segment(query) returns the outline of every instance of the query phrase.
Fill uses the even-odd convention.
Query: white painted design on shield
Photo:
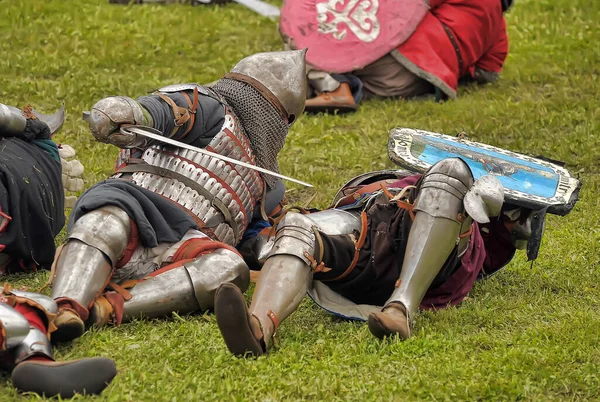
[[[347,31],[346,26],[355,34],[357,38],[364,42],[373,42],[380,35],[380,24],[376,17],[379,6],[379,0],[348,0],[346,5],[344,5],[346,0],[328,0],[316,4],[317,14],[317,20],[319,24],[319,32],[326,34],[331,34],[336,40],[342,40],[346,37]],[[338,5],[342,7],[341,11],[335,10]],[[334,16],[332,20],[328,21],[330,15]]]

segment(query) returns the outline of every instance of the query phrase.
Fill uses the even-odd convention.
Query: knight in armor
[[[278,168],[277,155],[282,148],[289,129],[303,110],[306,90],[305,50],[256,54],[245,58],[211,88],[193,84],[173,85],[159,89],[155,94],[134,99],[122,96],[111,96],[96,103],[87,117],[91,132],[97,140],[122,147],[115,172],[110,178],[95,185],[82,195],[74,209],[69,222],[67,240],[57,255],[51,296],[59,305],[53,340],[64,341],[79,337],[88,325],[119,324],[137,317],[160,317],[176,312],[183,314],[213,308],[214,291],[223,283],[232,283],[244,291],[249,285],[249,270],[236,248],[254,218],[278,214],[284,195],[284,185],[280,179],[194,151],[153,142],[124,128],[134,126],[146,126],[172,139],[276,172]]]
[[[49,337],[53,327],[52,321],[57,309],[56,303],[50,297],[35,293],[13,290],[6,286],[0,292],[0,359],[3,369],[12,370],[11,380],[14,386],[21,392],[33,392],[47,397],[60,396],[64,398],[70,398],[76,394],[99,394],[112,380],[116,374],[116,366],[112,360],[99,357],[63,362],[55,362]]]
[[[53,261],[55,250],[54,238],[64,226],[65,190],[79,191],[84,183],[80,178],[84,167],[77,161],[68,161],[64,158],[73,157],[75,153],[71,147],[57,145],[52,139],[53,134],[61,127],[64,119],[64,109],[59,110],[55,115],[44,115],[28,107],[22,110],[0,103],[0,139],[1,153],[0,170],[1,174],[0,187],[0,274],[49,269]]]
[[[84,167],[76,160],[67,160],[76,154],[70,146],[56,145],[51,136],[61,127],[64,120],[64,109],[52,115],[44,115],[28,107],[22,110],[0,103],[0,143],[2,147],[0,191],[0,264],[1,274],[51,268],[55,251],[54,239],[64,225],[64,206],[71,198],[65,198],[65,190],[78,191],[84,184],[80,178]],[[112,360],[104,358],[95,358],[66,362],[55,362],[49,339],[54,315],[57,311],[56,303],[48,297],[40,294],[13,290],[6,286],[0,292],[0,360],[4,369],[12,370],[12,382],[20,392],[33,392],[49,397],[59,395],[64,398],[72,397],[76,393],[99,394],[112,380],[116,374],[116,367]]]
[[[512,0],[473,0],[395,1],[389,8],[405,7],[402,17],[390,15],[391,11],[384,7],[393,0],[383,0],[361,12],[367,16],[359,16],[359,4],[354,10],[342,9],[347,6],[332,1],[316,0],[289,1],[282,7],[280,29],[287,47],[306,46],[310,49],[308,56],[308,77],[311,90],[306,105],[306,110],[311,112],[354,111],[361,100],[373,97],[392,97],[411,98],[434,93],[437,99],[456,99],[459,82],[475,82],[481,84],[497,81],[508,53],[508,41],[506,23],[503,14],[512,6]],[[316,50],[302,29],[311,24],[318,27],[322,36],[340,35],[338,42],[353,39],[377,53],[382,49],[389,53],[358,66],[353,63],[349,70],[336,65],[334,70],[323,70],[322,58],[331,58],[333,64],[335,51],[331,52]],[[319,7],[323,10],[315,21],[305,21],[302,17],[303,10]],[[389,37],[380,33],[371,35],[367,29],[376,26],[381,31],[393,23],[400,32],[391,32]],[[404,23],[409,26],[408,39],[400,28]],[[421,19],[406,23],[405,18]],[[330,29],[322,29],[331,21]],[[398,18],[398,22],[393,22],[392,18]],[[355,20],[363,23],[358,26]],[[353,3],[347,7],[356,7]],[[351,15],[344,19],[343,15]]]
[[[462,158],[450,157],[434,164],[423,174],[405,170],[366,173],[348,182],[337,194],[330,209],[309,213],[288,212],[279,222],[272,237],[258,236],[242,247],[249,261],[262,267],[250,307],[246,305],[241,289],[232,284],[221,284],[215,295],[215,313],[218,325],[228,348],[233,354],[241,356],[265,354],[273,342],[278,326],[297,309],[307,291],[312,299],[326,310],[344,318],[368,321],[369,330],[377,339],[396,335],[401,339],[410,338],[418,309],[439,309],[460,303],[471,289],[476,279],[490,276],[506,265],[518,249],[526,248],[530,259],[536,259],[546,207],[528,208],[505,200],[504,189],[497,176],[485,174],[475,180],[470,166]]]

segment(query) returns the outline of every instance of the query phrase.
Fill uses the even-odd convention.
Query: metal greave
[[[174,312],[182,314],[197,311],[202,311],[213,308],[216,289],[223,283],[233,283],[244,292],[249,287],[249,270],[242,258],[234,252],[227,249],[219,249],[207,254],[203,255],[181,266],[165,271],[134,286],[130,291],[132,298],[124,303],[123,321],[130,321],[141,316],[153,318],[169,315]]]
[[[122,256],[130,239],[132,227],[127,213],[119,208],[112,206],[106,206],[88,213],[75,222],[74,226],[58,258],[53,283],[51,295],[53,299],[67,298],[75,301],[85,308],[89,308],[97,296],[103,291],[111,276],[114,266]]]
[[[261,274],[256,286],[249,311],[258,318],[261,324],[265,341],[269,341],[275,329],[269,318],[270,312],[274,313],[280,323],[297,309],[305,294],[312,279],[313,273],[305,254],[314,254],[315,242],[315,236],[313,230],[315,223],[306,216],[296,213],[288,213],[279,223],[273,250],[261,269]]]
[[[456,240],[459,234],[460,225],[452,221],[433,217],[424,212],[418,212],[415,217],[408,241],[399,281],[399,285],[388,300],[386,306],[392,302],[400,302],[406,307],[409,318],[413,318],[426,292],[456,245]]]
[[[270,310],[274,313],[280,323],[297,309],[305,295],[312,280],[313,272],[310,266],[302,260],[294,256],[288,255],[276,255],[268,259],[261,270],[261,274],[256,286],[249,311],[258,318],[261,323],[265,340],[270,339],[275,329],[271,327],[271,323],[268,317]]]
[[[15,364],[18,364],[31,357],[36,356],[41,356],[53,359],[53,353],[51,344],[46,334],[34,327],[30,327],[26,337],[15,349]]]
[[[5,339],[6,349],[14,349],[15,365],[32,356],[43,356],[53,359],[53,354],[51,345],[46,333],[31,325],[25,317],[19,311],[5,303],[0,303],[0,329],[4,333]],[[46,310],[39,312],[55,314],[57,310],[56,304],[53,300],[46,296],[41,294],[17,290],[11,290],[10,294],[22,299],[18,303],[25,303],[22,298],[29,299],[28,304],[35,308]]]
[[[0,329],[5,337],[4,341],[6,349],[10,349],[20,344],[26,337],[29,331],[29,324],[25,317],[13,308],[4,303],[0,303]],[[0,351],[4,350],[0,346]]]
[[[460,159],[446,159],[433,166],[425,176],[414,207],[415,215],[408,240],[398,286],[387,301],[386,306],[391,303],[401,303],[406,307],[409,319],[413,318],[429,287],[458,243],[459,236],[464,223],[467,230],[472,220],[464,213],[463,197],[474,182],[467,166]]]

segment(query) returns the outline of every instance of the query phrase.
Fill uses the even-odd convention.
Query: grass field
[[[378,342],[363,324],[335,320],[308,301],[279,329],[277,346],[267,357],[244,361],[229,356],[212,314],[179,317],[155,321],[140,321],[118,327],[91,331],[72,344],[57,349],[59,360],[101,355],[116,359],[120,374],[102,396],[88,399],[111,401],[301,400],[600,400],[600,266],[600,135],[600,26],[600,2],[577,0],[519,0],[507,17],[512,48],[501,78],[494,86],[461,88],[456,102],[377,100],[364,103],[358,113],[345,116],[303,116],[293,129],[280,159],[282,172],[315,184],[317,206],[324,206],[346,179],[363,172],[392,166],[386,156],[387,130],[395,126],[415,127],[452,134],[464,131],[474,139],[525,153],[563,160],[584,182],[580,203],[568,217],[549,216],[539,259],[532,265],[520,254],[507,269],[476,286],[461,307],[418,315],[415,337],[406,342]],[[81,112],[105,96],[121,94],[136,97],[165,84],[194,81],[202,83],[216,80],[241,58],[255,52],[281,49],[276,23],[235,4],[218,7],[160,6],[114,6],[106,0],[0,0],[0,102],[12,105],[30,104],[49,113],[64,101],[69,115],[58,139],[75,147],[85,168],[86,187],[109,175],[118,149],[94,142],[81,119]],[[48,278],[44,273],[9,279],[14,283],[36,289]],[[19,396],[4,379],[0,401],[37,400],[36,396]],[[315,192],[290,186],[289,197],[301,204]]]

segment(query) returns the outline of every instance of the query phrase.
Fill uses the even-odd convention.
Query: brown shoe
[[[348,83],[341,83],[339,87],[334,91],[330,92],[324,92],[313,98],[305,100],[305,111],[312,113],[320,113],[318,112],[333,113],[336,111],[343,113],[356,111],[358,107],[353,97]]]
[[[244,296],[237,286],[227,283],[220,286],[217,290],[215,296],[214,311],[219,329],[229,350],[236,356],[245,357],[253,356],[257,357],[266,353],[266,345],[263,339],[259,321],[256,317],[249,313]]]
[[[408,339],[411,335],[409,320],[406,312],[406,308],[400,303],[392,303],[384,308],[381,312],[371,313],[368,318],[368,325],[371,332],[374,336],[380,339],[397,335],[403,340]]]
[[[53,343],[60,342],[67,342],[79,337],[85,332],[85,326],[83,321],[75,311],[70,309],[60,309],[53,322],[57,329],[51,335],[51,339]]]
[[[99,327],[104,326],[110,323],[113,315],[114,314],[113,307],[107,299],[102,296],[96,298],[89,312],[89,317],[87,321],[86,321],[89,326],[95,326]]]

